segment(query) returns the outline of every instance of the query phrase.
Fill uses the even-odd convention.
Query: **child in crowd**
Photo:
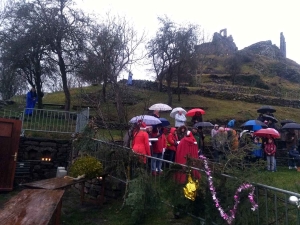
[[[275,170],[275,166],[276,162],[275,161],[276,145],[275,145],[273,140],[272,138],[268,138],[268,140],[264,148],[264,151],[266,155],[267,161],[267,170],[270,171],[274,172]]]

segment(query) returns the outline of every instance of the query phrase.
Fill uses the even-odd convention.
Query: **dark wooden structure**
[[[21,129],[22,124],[21,120],[17,120],[0,118],[0,191],[11,191],[13,188],[13,184],[17,159],[19,144]]]
[[[80,193],[81,204],[82,204],[88,199],[85,199],[85,194],[84,190],[86,179],[75,180],[71,178],[66,177],[62,177],[58,178],[56,177],[54,178],[53,178],[42,180],[37,181],[23,184],[23,186],[30,188],[37,188],[51,190],[64,189],[76,184],[79,183],[81,184],[81,195]],[[101,187],[101,195],[99,200],[95,201],[95,202],[100,204],[102,205],[104,201],[105,187],[105,180],[108,175],[109,174],[103,174],[101,177],[102,184]]]
[[[56,225],[60,225],[60,220],[62,201],[62,197],[64,193],[64,190],[57,190],[35,189],[25,189],[17,194],[6,203],[3,206],[0,211],[0,225],[49,225],[51,224]]]

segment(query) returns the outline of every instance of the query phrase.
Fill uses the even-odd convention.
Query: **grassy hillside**
[[[234,118],[238,121],[242,122],[251,119],[257,118],[258,115],[256,111],[261,105],[261,104],[248,103],[239,101],[230,101],[204,97],[196,95],[181,95],[181,101],[179,102],[176,95],[173,95],[173,103],[172,107],[201,107],[207,112],[203,117],[205,121],[223,121],[224,123],[229,120]],[[125,109],[128,115],[128,120],[134,116],[149,113],[147,108],[153,104],[158,103],[167,103],[167,94],[164,92],[153,91],[134,88],[136,87],[123,87],[127,89],[125,92],[128,98],[137,99],[135,105],[125,105]],[[71,90],[72,101],[72,105],[94,105],[96,100],[100,99],[101,86],[92,86],[90,87],[80,88]],[[300,122],[300,110],[295,108],[274,106],[277,111],[275,114],[278,120],[291,119]],[[108,103],[101,103],[99,108],[106,118],[110,121],[117,121],[116,108],[112,101],[108,101]],[[63,92],[57,92],[46,94],[42,102],[47,103],[64,104],[64,96]],[[16,104],[18,105],[13,105],[6,108],[20,111],[24,106],[24,104]],[[161,116],[167,118],[173,123],[174,119],[169,117],[169,112],[161,112]],[[95,109],[91,109],[91,113],[95,113]],[[109,90],[108,93],[110,95]]]

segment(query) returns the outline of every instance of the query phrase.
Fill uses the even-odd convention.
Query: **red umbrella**
[[[255,136],[262,137],[269,137],[271,136],[273,138],[280,138],[280,133],[276,130],[272,128],[268,128],[264,129],[261,129],[253,133]]]
[[[193,117],[198,111],[201,115],[205,114],[205,111],[202,109],[198,108],[194,108],[194,109],[189,110],[186,115],[187,116]]]

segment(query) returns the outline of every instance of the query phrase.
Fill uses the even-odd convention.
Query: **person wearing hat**
[[[213,136],[212,140],[212,144],[214,153],[214,157],[216,162],[220,162],[220,159],[222,159],[225,157],[227,144],[228,140],[227,139],[227,132],[226,132],[224,127],[219,127],[217,134]]]
[[[212,138],[217,134],[219,127],[218,123],[217,125],[216,123],[211,131],[211,138]]]
[[[187,160],[187,158],[191,158],[198,159],[198,145],[191,131],[187,131],[186,135],[180,142],[177,148],[175,159],[175,162],[181,164],[186,164]],[[175,173],[175,179],[178,183],[182,184],[186,183],[186,172],[180,171]],[[198,171],[194,170],[193,169],[192,174],[192,175],[194,179],[200,179],[200,175]]]
[[[229,121],[227,125],[227,127],[232,128],[234,127],[235,123],[235,119],[233,119]]]
[[[140,122],[138,123],[139,127],[139,130],[135,132],[133,136],[132,147],[133,151],[138,154],[146,155],[151,156],[150,149],[149,140],[149,136],[146,130],[147,128],[146,124],[144,122]],[[142,157],[140,158],[143,163],[146,163],[146,157]]]

